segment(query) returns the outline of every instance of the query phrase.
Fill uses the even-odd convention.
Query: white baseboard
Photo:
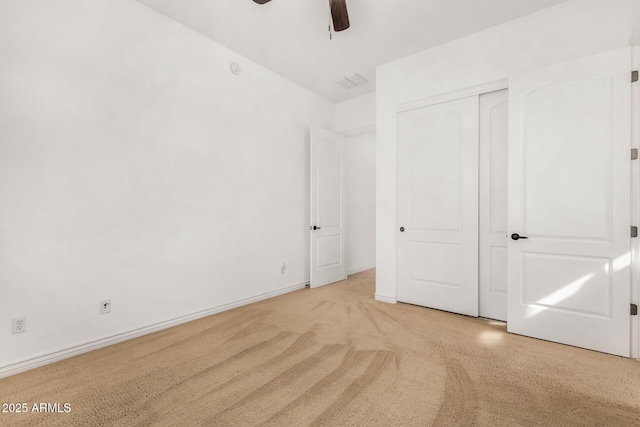
[[[135,338],[218,313],[294,291],[306,288],[309,282],[291,286],[233,302],[190,314],[167,320],[110,336],[67,347],[33,357],[12,362],[0,366],[0,378],[6,377],[53,363],[62,360],[105,347]]]
[[[375,268],[376,264],[375,263],[355,268],[348,270],[347,271],[347,276],[354,274],[371,269]]]
[[[375,296],[375,300],[383,302],[388,303],[394,304],[397,303],[397,298],[395,297],[391,297],[383,295],[376,293]]]

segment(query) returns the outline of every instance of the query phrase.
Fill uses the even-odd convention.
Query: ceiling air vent
[[[365,78],[358,74],[356,73],[335,80],[335,83],[346,89],[349,89],[369,83]]]

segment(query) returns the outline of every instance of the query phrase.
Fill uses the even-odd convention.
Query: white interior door
[[[508,189],[507,185],[508,165],[508,92],[506,89],[480,95],[480,139],[479,150],[480,166],[479,249],[479,316],[503,321],[507,321],[507,239]]]
[[[398,301],[474,316],[478,314],[478,95],[447,102],[398,112]]]
[[[528,72],[512,79],[509,86],[509,233],[517,233],[529,239],[509,240],[508,259],[508,331],[516,333],[628,357],[630,348],[630,50],[626,48]]]
[[[323,129],[312,127],[310,137],[311,205],[310,209],[311,223],[310,227],[311,239],[310,258],[311,262],[310,271],[310,287],[317,287],[346,279],[345,220],[344,161],[344,136]]]

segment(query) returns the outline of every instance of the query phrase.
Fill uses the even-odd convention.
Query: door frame
[[[640,149],[640,82],[636,82],[631,84],[631,148]],[[640,238],[631,238],[631,302],[640,305]],[[632,225],[640,226],[640,160],[631,161],[631,221]],[[631,319],[631,358],[640,359],[640,316],[633,316]],[[632,70],[640,70],[640,46],[636,46],[632,48],[631,58]]]

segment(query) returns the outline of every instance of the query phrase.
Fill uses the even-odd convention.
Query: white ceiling
[[[136,0],[142,3],[333,102],[343,101],[375,90],[375,67],[379,65],[435,46],[557,4],[567,0],[347,0],[351,28],[334,35],[331,41],[328,34],[329,13],[328,0],[274,0],[264,5],[259,5],[250,0]],[[356,72],[370,80],[369,84],[349,89],[336,85],[333,80]]]

